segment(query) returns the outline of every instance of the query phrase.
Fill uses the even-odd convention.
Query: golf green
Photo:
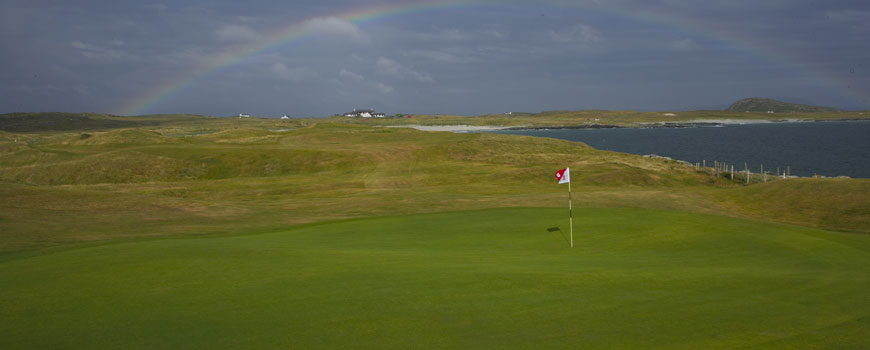
[[[279,232],[138,241],[90,246],[0,262],[0,349],[51,348],[513,348],[854,348],[866,346],[870,334],[870,236],[679,212],[632,209],[585,209],[574,212],[574,249],[569,247],[567,209],[511,208],[362,219],[304,226]]]

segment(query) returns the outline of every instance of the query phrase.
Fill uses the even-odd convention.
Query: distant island
[[[835,112],[840,112],[840,110],[832,107],[815,106],[791,103],[763,98],[745,98],[731,104],[726,110],[730,112],[747,112],[770,113],[812,113]]]

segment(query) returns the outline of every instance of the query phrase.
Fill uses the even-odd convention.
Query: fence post
[[[746,181],[746,184],[749,184],[750,182],[750,175],[748,167],[748,163],[745,162]]]

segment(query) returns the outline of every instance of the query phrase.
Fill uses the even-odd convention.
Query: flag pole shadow
[[[549,232],[554,232],[558,231],[561,235],[563,239],[564,239],[566,243],[570,244],[570,243],[569,239],[559,227],[552,227],[545,229]]]

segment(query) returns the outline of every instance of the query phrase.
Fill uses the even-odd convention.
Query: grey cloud
[[[339,76],[342,78],[349,79],[351,80],[360,82],[365,80],[365,79],[362,75],[349,71],[345,69],[341,69],[339,72]]]
[[[507,34],[497,30],[491,29],[485,31],[485,34],[498,39],[503,39],[507,37]]]
[[[370,42],[370,38],[354,23],[344,19],[336,17],[319,17],[307,21],[305,24],[306,31],[316,35],[327,35],[350,40],[354,42],[364,44]]]
[[[386,94],[392,93],[395,89],[391,86],[384,84],[380,82],[376,82],[374,85],[381,93]]]
[[[463,49],[458,51],[464,51],[461,53],[448,52],[452,50],[411,50],[406,54],[420,59],[425,59],[443,63],[455,64],[464,63],[468,63],[478,61],[477,59],[469,55],[469,50]]]
[[[261,37],[254,30],[249,27],[240,25],[226,25],[219,28],[216,33],[218,40],[235,42],[242,41],[253,41],[258,39]]]
[[[412,79],[417,81],[431,83],[435,80],[427,73],[414,70],[395,61],[381,56],[377,61],[376,65],[379,72],[401,79]]]
[[[248,2],[191,0],[183,2],[147,1],[39,1],[11,0],[0,14],[0,67],[0,105],[8,110],[52,110],[114,112],[146,93],[183,77],[196,75],[190,84],[142,113],[183,112],[223,115],[241,108],[252,114],[273,115],[303,113],[315,116],[340,112],[349,106],[417,113],[484,113],[502,109],[523,110],[604,107],[644,109],[729,102],[735,91],[819,99],[819,103],[843,108],[870,107],[838,94],[837,83],[867,97],[869,89],[866,64],[870,51],[864,43],[870,26],[870,5],[857,1],[772,0],[768,1],[614,0],[561,0],[490,2],[484,5],[384,16],[374,21],[357,21],[335,14],[354,13],[367,7],[357,1],[332,2],[259,0]],[[305,34],[297,39],[236,57],[243,44],[257,45],[269,34],[297,24]],[[225,57],[231,69],[215,69],[193,74],[196,69],[222,63]],[[818,76],[831,78],[827,85],[819,83]]]
[[[468,40],[471,36],[458,29],[446,29],[448,30],[443,30],[435,34],[439,39],[446,41],[461,41]]]
[[[396,34],[398,36],[409,40],[413,40],[419,42],[456,42],[467,41],[473,38],[473,36],[459,29],[451,28],[453,29],[433,28],[427,31],[415,30],[409,30]]]
[[[126,56],[129,56],[124,51],[86,43],[77,40],[70,43],[70,46],[78,50],[80,54],[89,59],[95,61],[113,61],[121,59]]]
[[[852,10],[835,10],[831,11],[826,11],[826,19],[834,21],[852,22],[855,21],[870,21],[870,11]]]
[[[161,11],[165,11],[169,8],[166,4],[160,3],[155,3],[151,4],[147,4],[143,5],[144,8],[154,10]]]
[[[352,93],[347,91],[346,88],[354,91],[353,93],[360,95],[368,95],[375,91],[384,94],[389,94],[395,91],[394,87],[381,82],[367,79],[360,74],[342,68],[339,72],[339,80],[332,80],[340,87],[343,94],[351,95]],[[349,86],[346,82],[350,84]]]
[[[298,82],[309,81],[317,79],[320,75],[316,72],[306,68],[301,67],[289,68],[283,63],[275,63],[270,69],[271,72],[281,79],[291,81]]]
[[[586,44],[599,43],[606,41],[600,31],[586,24],[576,24],[570,28],[559,30],[552,30],[548,33],[551,39],[558,42],[569,43],[582,43]]]
[[[689,38],[684,38],[686,39],[675,40],[670,43],[670,47],[676,50],[685,51],[689,51],[697,48],[697,45],[693,39]]]

